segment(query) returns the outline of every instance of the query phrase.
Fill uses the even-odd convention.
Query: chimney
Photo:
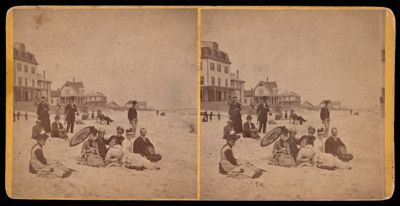
[[[266,82],[268,82],[268,77],[266,77]]]
[[[73,78],[73,82],[75,82],[75,78]]]
[[[46,73],[47,72],[43,71],[43,79],[46,79]]]
[[[239,78],[239,71],[237,69],[236,74],[238,80]]]

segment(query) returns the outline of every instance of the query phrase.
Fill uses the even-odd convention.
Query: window
[[[234,87],[234,83],[235,82],[231,81],[231,87]]]
[[[214,63],[210,63],[210,70],[213,71],[214,71]]]
[[[20,71],[21,71],[21,64],[19,62],[17,65],[17,70]]]
[[[25,78],[25,86],[28,86],[28,80],[29,79]]]
[[[214,85],[215,85],[215,78],[213,77],[211,77],[211,84]]]
[[[26,65],[24,65],[24,72],[28,73],[28,66]]]
[[[32,87],[35,87],[35,80],[32,80]]]
[[[218,76],[218,86],[221,86],[221,80]]]
[[[229,73],[229,71],[228,66],[226,66],[224,67],[225,73]]]
[[[217,71],[220,72],[221,72],[221,65],[219,63],[217,66]]]
[[[18,77],[18,85],[22,85],[22,78],[20,77]]]
[[[203,85],[204,83],[204,77],[202,75],[200,78],[200,84]]]
[[[228,87],[228,79],[225,79],[225,86]]]
[[[31,67],[31,73],[34,74],[35,74],[35,67]]]

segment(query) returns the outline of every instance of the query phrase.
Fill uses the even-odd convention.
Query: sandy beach
[[[105,198],[130,199],[177,198],[196,198],[197,184],[197,132],[191,133],[191,124],[196,125],[196,116],[173,111],[167,112],[167,116],[156,116],[156,111],[139,111],[139,117],[138,128],[146,127],[148,131],[147,135],[155,146],[157,152],[163,155],[159,164],[162,169],[139,171],[122,168],[96,168],[77,164],[77,159],[80,154],[82,144],[74,147],[69,147],[69,141],[56,138],[49,138],[44,148],[44,154],[47,158],[57,160],[76,171],[70,177],[63,179],[58,178],[52,179],[41,178],[29,173],[28,169],[31,147],[37,142],[31,138],[31,131],[36,118],[30,117],[28,121],[23,118],[13,123],[13,138],[12,147],[13,151],[12,166],[12,197],[17,199],[42,198],[65,198],[82,199]],[[116,121],[108,125],[100,125],[93,120],[86,121],[82,124],[75,124],[75,133],[84,127],[93,125],[97,128],[105,128],[107,137],[113,135],[117,126],[128,128],[127,112],[102,111]],[[55,119],[53,114],[50,119]]]
[[[294,200],[299,199],[303,200],[316,199],[322,200],[355,199],[382,199],[384,195],[385,184],[384,139],[384,120],[377,111],[360,111],[360,116],[351,116],[348,111],[331,111],[331,128],[336,126],[339,130],[338,135],[346,145],[348,151],[354,155],[354,159],[350,163],[352,170],[341,170],[329,171],[311,167],[287,168],[267,164],[272,157],[272,145],[265,147],[260,147],[260,141],[249,139],[239,139],[233,150],[236,158],[250,161],[257,166],[267,170],[259,179],[236,179],[219,174],[218,167],[220,156],[220,149],[225,142],[222,138],[223,128],[226,123],[227,117],[201,124],[201,199],[238,200]],[[277,121],[277,125],[267,125],[267,131],[281,125],[297,128],[297,138],[306,133],[307,127],[311,125],[318,128],[322,126],[319,117],[319,111],[296,111],[308,120],[302,125],[292,125],[287,120]],[[242,113],[243,123],[246,115]]]

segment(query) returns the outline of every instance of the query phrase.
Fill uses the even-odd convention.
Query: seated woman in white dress
[[[122,166],[123,162],[122,163],[123,154],[124,154],[122,146],[118,144],[116,144],[116,138],[113,136],[107,140],[110,147],[109,148],[106,155],[105,160],[105,164],[107,167],[118,166]]]

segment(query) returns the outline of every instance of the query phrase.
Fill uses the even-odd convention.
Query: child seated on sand
[[[71,175],[72,171],[71,169],[67,168],[57,161],[45,159],[42,148],[46,143],[48,137],[50,137],[46,134],[39,134],[37,137],[37,143],[32,147],[31,154],[31,158],[29,166],[29,172],[33,174],[36,174],[43,177],[59,177],[63,178],[67,177]]]
[[[113,136],[108,139],[109,148],[106,155],[105,160],[105,164],[107,167],[118,166],[122,166],[123,162],[122,163],[123,153],[123,149],[121,145],[117,144],[116,143],[116,138],[117,137]]]
[[[232,175],[241,175],[249,177],[254,178],[260,177],[262,174],[262,170],[257,168],[250,163],[246,161],[241,161],[237,159],[233,156],[233,146],[235,145],[236,141],[236,140],[240,138],[239,134],[238,136],[233,130],[227,138],[226,137],[227,142],[221,149],[221,159],[219,163],[219,170],[221,174]]]

